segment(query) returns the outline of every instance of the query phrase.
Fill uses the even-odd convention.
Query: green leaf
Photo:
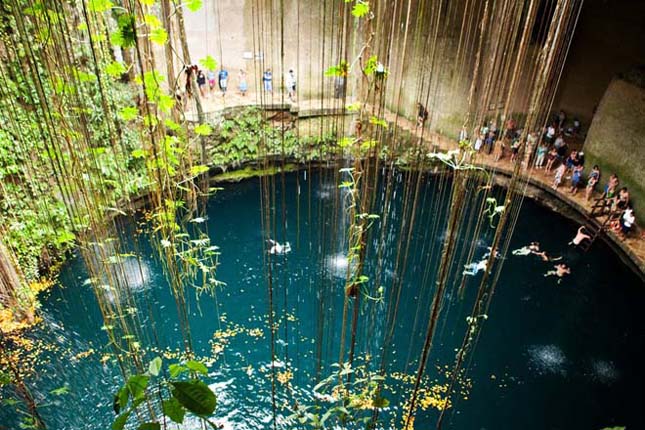
[[[118,117],[124,121],[130,121],[135,119],[138,115],[138,110],[136,107],[132,106],[126,106],[121,109],[118,113]]]
[[[58,236],[56,240],[56,243],[60,245],[68,244],[74,241],[75,239],[75,235],[71,232],[66,230],[62,230],[64,231],[59,232]]]
[[[162,401],[162,409],[164,414],[171,420],[176,423],[181,424],[183,423],[184,418],[186,410],[184,408],[174,397],[167,400]]]
[[[114,413],[119,414],[120,411],[126,407],[129,399],[129,391],[125,385],[115,394],[113,404]]]
[[[173,98],[172,97],[165,94],[160,94],[157,102],[160,109],[165,112],[169,112],[172,107],[173,107],[175,102]]]
[[[149,379],[148,375],[132,375],[128,380],[126,385],[130,393],[134,399],[138,399],[143,398]]]
[[[87,3],[89,8],[92,12],[96,12],[98,13],[103,12],[112,8],[113,6],[112,2],[109,0],[91,0]]]
[[[160,424],[158,423],[151,422],[147,423],[144,423],[140,424],[137,430],[160,430],[161,428]]]
[[[65,386],[63,386],[58,388],[57,388],[50,391],[50,393],[56,396],[64,395],[69,393],[69,387]]]
[[[160,357],[156,357],[150,362],[148,372],[153,376],[158,376],[160,372],[162,365],[162,360]]]
[[[209,167],[205,165],[195,165],[190,168],[190,174],[194,176],[197,176],[209,171]]]
[[[177,377],[183,373],[188,371],[188,368],[182,365],[176,364],[170,364],[169,367],[170,376],[173,378]]]
[[[125,66],[121,63],[116,61],[114,61],[106,66],[105,67],[105,71],[109,76],[114,77],[120,77],[126,70]]]
[[[132,151],[130,155],[134,158],[144,158],[146,154],[146,152],[142,149],[136,149]]]
[[[216,396],[206,384],[199,380],[193,380],[189,381],[182,381],[170,382],[173,387],[172,394],[175,399],[188,410],[193,413],[200,416],[207,416],[212,414],[215,410],[217,402]]]
[[[203,375],[207,375],[208,374],[208,370],[206,366],[202,363],[198,361],[192,360],[188,360],[185,364],[187,368],[195,372],[199,373]],[[197,167],[201,167],[199,166],[194,166]],[[207,167],[205,166],[200,166],[203,167]]]
[[[117,417],[112,424],[111,429],[114,430],[123,430],[128,419],[132,411],[128,410],[122,414]]]
[[[190,11],[195,12],[199,10],[202,6],[202,0],[186,0],[185,5]]]
[[[364,1],[359,0],[354,6],[352,10],[352,15],[356,17],[356,18],[360,18],[368,14],[370,9],[369,8],[369,3]]]
[[[168,39],[168,35],[164,28],[154,28],[150,33],[149,37],[151,41],[155,43],[160,45],[164,45]]]
[[[156,0],[139,0],[141,4],[148,5],[146,6],[150,6],[154,5],[155,1]]]
[[[199,62],[205,69],[210,70],[216,70],[217,66],[217,61],[211,56],[209,55],[204,58],[200,60],[199,61]]]
[[[144,15],[144,21],[150,28],[151,29],[155,29],[161,27],[162,25],[161,21],[154,15],[149,14],[145,14],[147,15]]]
[[[212,127],[208,124],[200,124],[194,128],[194,132],[198,135],[203,136],[207,136],[211,134],[212,132]]]

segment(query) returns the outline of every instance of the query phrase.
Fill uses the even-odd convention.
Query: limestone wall
[[[645,88],[621,79],[614,79],[610,84],[601,101],[594,117],[584,145],[584,150],[586,158],[585,165],[592,166],[596,163],[601,167],[603,188],[611,173],[617,173],[621,186],[628,186],[638,220],[640,225],[645,226]]]

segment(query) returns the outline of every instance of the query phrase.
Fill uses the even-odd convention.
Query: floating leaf
[[[56,396],[64,395],[69,393],[69,387],[65,386],[64,386],[62,387],[61,387],[51,390],[50,393]]]
[[[212,132],[212,127],[208,124],[200,124],[194,128],[194,132],[198,135],[203,136],[207,136],[211,134]]]
[[[165,29],[161,28],[154,28],[150,33],[149,37],[151,41],[155,43],[160,45],[164,45],[168,39],[168,35]]]
[[[173,387],[172,394],[175,399],[188,410],[193,413],[200,416],[207,416],[212,414],[215,410],[217,402],[216,396],[206,384],[199,380],[193,380],[189,381],[182,381],[170,382]]]
[[[179,402],[175,397],[162,401],[162,407],[163,413],[175,423],[182,424],[184,419],[185,413],[186,412],[183,406]]]
[[[158,376],[162,366],[162,359],[159,357],[155,357],[150,363],[148,372],[153,376]]]

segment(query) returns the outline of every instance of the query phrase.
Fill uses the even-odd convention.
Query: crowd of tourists
[[[594,200],[594,205],[601,208],[604,215],[609,216],[609,227],[623,239],[635,228],[635,217],[628,188],[620,185],[620,180],[616,174],[612,173],[603,187],[599,189],[603,175],[598,165],[586,166],[584,152],[569,148],[568,140],[578,138],[581,132],[581,123],[576,117],[569,121],[565,112],[561,110],[544,129],[537,133],[529,133],[525,139],[521,139],[522,131],[513,119],[508,119],[501,130],[493,120],[481,126],[475,140],[470,140],[465,127],[461,131],[458,140],[471,142],[473,149],[493,156],[495,163],[507,157],[513,163],[519,155],[527,166],[542,171],[547,175],[552,175],[551,187],[555,190],[563,189],[571,195],[575,195],[583,188],[586,202]],[[418,126],[422,127],[428,116],[428,111],[418,103]]]
[[[194,83],[197,88],[201,97],[206,98],[219,92],[222,97],[225,97],[229,88],[230,78],[229,71],[222,65],[218,71],[201,69],[196,65],[192,65],[184,68],[185,78],[185,90],[183,93],[178,89],[176,95],[177,101],[184,101],[189,98],[193,98],[193,93]],[[290,69],[284,76],[284,85],[288,98],[295,103],[296,93],[296,86],[297,80],[294,70]],[[249,88],[246,71],[240,68],[237,73],[236,82],[237,94],[243,97],[247,94]],[[261,78],[262,84],[262,88],[265,94],[273,94],[273,74],[271,69],[267,68],[262,74]]]

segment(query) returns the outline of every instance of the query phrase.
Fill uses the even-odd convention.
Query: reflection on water
[[[534,345],[529,347],[528,351],[531,367],[535,369],[540,374],[558,374],[563,376],[566,375],[566,365],[567,361],[564,353],[557,345]]]

